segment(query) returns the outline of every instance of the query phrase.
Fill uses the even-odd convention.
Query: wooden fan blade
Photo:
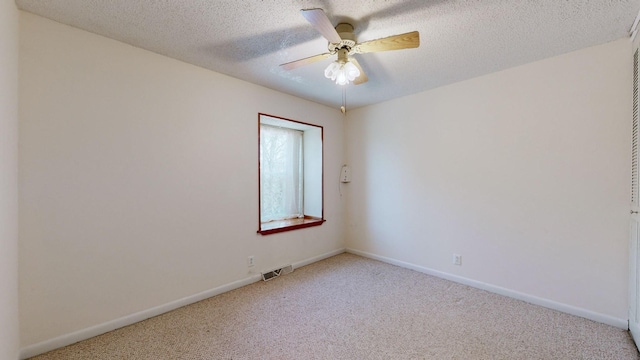
[[[332,55],[331,53],[325,53],[321,54],[305,58],[290,62],[279,65],[281,66],[286,70],[290,70],[319,61],[324,59]]]
[[[419,47],[420,43],[418,30],[412,32],[364,42],[356,45],[354,49],[354,53],[366,53],[413,48]]]
[[[360,76],[359,76],[352,82],[356,85],[358,85],[364,83],[368,81],[368,77],[367,76],[358,62],[355,58],[352,58],[348,61],[350,61],[357,67],[360,72]]]
[[[322,9],[317,8],[317,9],[300,10],[301,14],[305,17],[306,20],[314,26],[316,30],[322,34],[330,43],[339,43],[343,40],[341,38]]]

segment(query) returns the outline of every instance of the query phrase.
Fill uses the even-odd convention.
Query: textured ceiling
[[[354,108],[426,90],[556,55],[626,37],[640,8],[640,0],[421,0],[412,1],[392,0],[381,1],[313,0],[163,0],[16,0],[19,9],[240,79],[331,106],[340,107],[342,99],[342,88],[324,77],[323,70],[332,60],[328,59],[290,71],[281,70],[279,64],[326,52],[328,43],[299,13],[300,9],[323,8],[333,25],[346,21],[355,25],[355,34],[360,42],[416,30],[420,32],[421,46],[415,49],[355,55],[370,79],[362,85],[347,85],[346,92],[348,108]]]

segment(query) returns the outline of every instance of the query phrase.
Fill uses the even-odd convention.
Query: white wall
[[[631,85],[631,50],[629,40],[623,39],[422,93],[351,111],[348,118],[348,161],[352,170],[352,181],[348,186],[348,248],[433,270],[569,306],[617,324],[626,324],[629,208]],[[463,266],[451,265],[454,252],[463,255]]]
[[[21,345],[26,347],[245,278],[264,270],[318,256],[344,247],[343,205],[336,184],[343,161],[343,120],[339,111],[212,72],[22,12],[20,19],[20,247]],[[258,235],[258,111],[324,126],[325,211],[326,223],[322,226],[266,236]],[[247,256],[255,255],[256,267],[249,269],[247,265]]]
[[[18,126],[18,12],[13,1],[2,1],[0,5],[0,359],[17,359],[19,346],[18,299],[18,226],[18,156],[17,152]]]

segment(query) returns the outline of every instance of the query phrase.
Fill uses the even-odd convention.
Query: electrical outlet
[[[462,265],[462,256],[458,254],[453,254],[453,264],[456,265]]]
[[[248,259],[248,266],[251,267],[255,265],[255,261],[254,256],[249,256]]]

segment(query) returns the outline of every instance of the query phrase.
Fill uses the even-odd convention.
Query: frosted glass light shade
[[[351,62],[347,61],[346,63],[342,64],[338,62],[332,62],[325,70],[325,76],[340,85],[346,85],[348,84],[359,76],[360,76],[360,72],[358,68]]]

